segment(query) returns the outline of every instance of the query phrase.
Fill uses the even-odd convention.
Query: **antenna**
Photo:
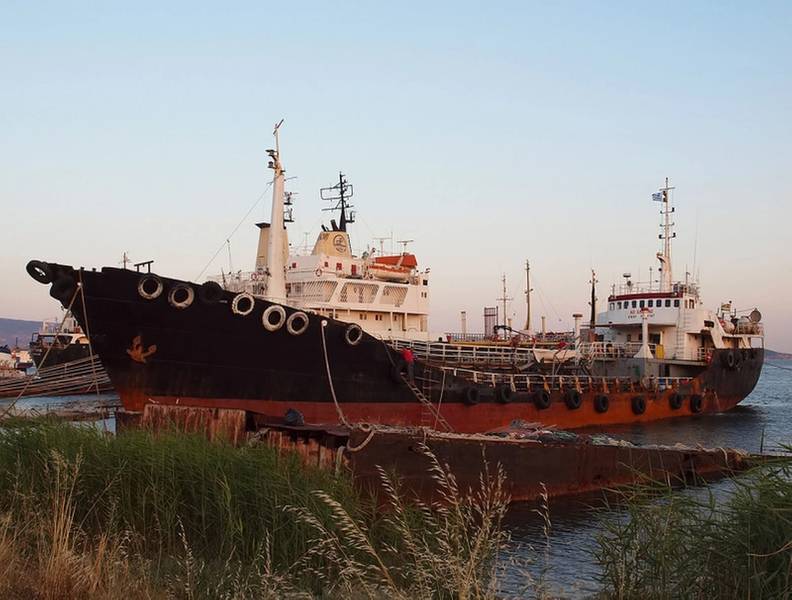
[[[525,330],[531,334],[531,309],[530,294],[533,290],[530,286],[530,265],[527,259],[525,264],[526,270],[526,288],[525,292],[526,298],[526,321]]]
[[[590,341],[593,341],[595,332],[596,316],[596,285],[598,282],[594,268],[591,271],[591,279],[589,283],[591,284],[591,296],[589,304],[591,308],[590,315],[590,329],[589,333]]]
[[[514,299],[507,296],[506,281],[506,277],[505,272],[502,277],[502,286],[503,284],[502,292],[503,294],[501,298],[498,298],[495,300],[503,302],[503,314],[504,326],[507,322],[507,302],[508,302]]]
[[[672,276],[671,253],[671,239],[675,238],[676,234],[672,232],[674,224],[671,220],[671,216],[675,211],[670,202],[670,191],[676,188],[669,185],[669,180],[666,176],[665,181],[665,187],[660,188],[658,192],[652,195],[652,200],[664,203],[660,213],[664,219],[661,223],[662,232],[659,236],[659,239],[663,240],[663,247],[662,251],[657,253],[657,257],[661,265],[659,270],[661,274],[661,280],[660,291],[670,291],[673,281]]]
[[[391,236],[383,237],[374,237],[373,239],[378,242],[379,242],[380,250],[380,256],[384,255],[384,241],[388,240],[392,240],[392,234]]]
[[[407,239],[403,240],[397,240],[397,244],[398,243],[403,245],[403,249],[402,254],[406,254],[408,244],[414,242],[414,240],[412,239]]]
[[[341,212],[340,221],[340,225],[336,227],[332,221],[333,230],[346,231],[346,224],[355,222],[355,215],[354,211],[348,210],[354,207],[347,202],[353,195],[353,185],[348,183],[343,173],[339,172],[339,182],[333,186],[320,189],[320,199],[337,203],[333,206],[321,210],[326,211],[334,211],[338,210]]]
[[[293,211],[293,196],[297,195],[297,192],[284,192],[284,223],[290,223],[294,222]],[[286,179],[292,179],[291,177]]]

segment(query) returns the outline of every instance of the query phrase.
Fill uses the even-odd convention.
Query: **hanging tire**
[[[51,266],[45,262],[36,260],[32,260],[27,263],[26,268],[27,273],[36,281],[43,284],[50,284],[53,280],[53,274]]]
[[[682,395],[678,392],[673,392],[669,397],[669,405],[672,410],[677,410],[681,408],[684,399]]]
[[[700,394],[695,394],[690,397],[690,408],[691,412],[697,414],[701,412],[703,408],[703,398]]]
[[[535,392],[533,398],[533,402],[537,409],[543,410],[549,408],[551,403],[551,399],[550,395],[546,390],[542,389]]]
[[[568,409],[573,410],[580,408],[582,401],[582,397],[579,391],[573,388],[566,390],[564,396],[564,400],[566,405]]]
[[[602,414],[607,412],[609,408],[609,400],[608,395],[600,394],[594,397],[594,408],[596,412]]]
[[[464,394],[464,403],[469,406],[472,406],[478,404],[480,400],[480,392],[478,388],[473,386],[470,386],[465,389]]]
[[[495,396],[497,401],[504,404],[512,402],[513,397],[513,391],[511,385],[507,384],[499,384],[495,389]]]
[[[262,315],[262,323],[265,329],[271,332],[277,331],[282,327],[286,320],[286,313],[284,308],[279,305],[272,305],[265,309]]]
[[[631,399],[631,406],[632,410],[635,415],[640,415],[646,412],[646,400],[644,396],[636,396]]]
[[[146,300],[153,300],[159,297],[165,289],[161,279],[157,276],[152,274],[147,274],[140,278],[137,288],[139,295]]]
[[[180,310],[188,308],[193,302],[195,294],[191,286],[184,284],[177,284],[171,288],[168,294],[168,301],[171,306]]]
[[[734,369],[736,364],[736,358],[733,350],[729,350],[722,355],[722,361],[725,366],[730,369]]]
[[[221,286],[217,282],[211,281],[206,281],[198,288],[198,296],[202,303],[209,305],[217,303],[223,298],[224,292]]]
[[[310,322],[307,314],[301,311],[298,311],[289,316],[286,322],[287,331],[291,334],[297,336],[303,334],[308,329]]]
[[[246,292],[242,292],[234,296],[231,305],[231,310],[235,315],[246,316],[250,314],[255,309],[255,298],[250,294]]]
[[[353,323],[347,326],[344,331],[344,338],[346,343],[351,346],[356,346],[362,341],[363,337],[363,332],[362,328],[358,325]]]

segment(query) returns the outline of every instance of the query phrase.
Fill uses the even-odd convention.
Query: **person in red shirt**
[[[410,348],[405,348],[401,351],[402,359],[403,359],[407,369],[407,375],[409,383],[413,383],[414,379],[414,354]]]

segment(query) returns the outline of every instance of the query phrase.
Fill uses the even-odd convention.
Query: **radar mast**
[[[331,226],[333,231],[337,231],[346,232],[347,224],[355,223],[355,212],[351,210],[353,207],[348,201],[353,195],[353,185],[348,183],[343,173],[339,172],[339,182],[333,186],[320,189],[320,195],[321,199],[326,201],[335,202],[334,206],[322,209],[324,211],[341,211],[339,222],[337,225],[335,219],[331,220]]]
[[[663,246],[662,251],[657,253],[657,257],[660,263],[660,291],[665,292],[671,291],[673,283],[672,267],[671,260],[671,240],[677,236],[673,231],[674,224],[671,220],[671,216],[675,211],[670,200],[670,191],[676,188],[669,186],[669,180],[666,176],[664,187],[660,188],[658,192],[652,195],[652,199],[662,203],[662,208],[660,213],[663,218],[661,225],[662,233],[658,236],[663,242]]]

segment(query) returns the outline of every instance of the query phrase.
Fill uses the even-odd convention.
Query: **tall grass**
[[[659,501],[656,489],[644,488],[634,490],[626,502],[628,518],[609,521],[606,534],[599,540],[599,562],[603,572],[604,596],[622,599],[659,599],[664,598],[719,599],[750,598],[755,600],[792,597],[792,479],[789,465],[765,465],[733,481],[734,489],[726,498],[718,498],[711,493],[704,497],[667,490]]]
[[[261,446],[239,448],[210,443],[200,436],[132,432],[114,438],[94,430],[45,421],[6,423],[0,430],[0,597],[81,598],[267,598],[304,597],[493,598],[496,559],[507,540],[500,523],[508,502],[500,471],[482,476],[481,487],[469,498],[462,494],[449,470],[432,459],[432,471],[444,496],[442,504],[416,506],[404,498],[396,481],[383,473],[387,508],[357,494],[348,478],[305,467],[295,458]]]

